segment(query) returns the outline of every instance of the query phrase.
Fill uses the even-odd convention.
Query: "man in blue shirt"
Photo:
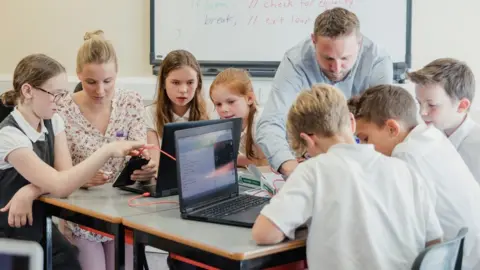
[[[347,98],[359,94],[371,86],[382,84],[391,84],[393,80],[393,64],[389,55],[361,33],[358,17],[354,13],[342,8],[333,8],[322,13],[316,18],[313,34],[286,52],[273,80],[271,92],[263,113],[257,125],[257,134],[256,139],[269,161],[270,165],[284,175],[288,176],[298,164],[296,159],[289,147],[286,136],[286,115],[297,95],[304,89],[310,88],[313,84],[326,83],[334,86],[341,90]]]

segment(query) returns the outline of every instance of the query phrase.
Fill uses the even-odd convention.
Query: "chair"
[[[429,247],[422,251],[416,258],[412,266],[412,270],[462,270],[463,251],[464,241],[466,235],[468,231],[468,228],[462,228],[454,239],[449,240]]]
[[[14,107],[12,106],[8,106],[4,104],[3,103],[0,98],[0,122],[1,122],[13,111]]]
[[[81,82],[79,82],[76,86],[74,90],[74,93],[78,92],[83,90],[83,87]]]

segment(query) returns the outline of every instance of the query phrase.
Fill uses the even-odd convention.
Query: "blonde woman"
[[[115,85],[118,69],[118,62],[115,50],[111,42],[104,39],[103,30],[87,33],[77,55],[77,73],[82,85],[83,90],[67,96],[58,102],[58,112],[64,118],[68,143],[74,165],[81,162],[107,142],[122,140],[136,140],[146,142],[146,129],[143,116],[144,112],[144,107],[141,96],[135,92],[116,89]],[[114,243],[111,235],[107,235],[73,223],[68,223],[68,228],[64,227],[66,236],[72,234],[71,240],[80,250],[79,259],[83,269],[96,270],[108,270],[114,268]],[[97,173],[84,187],[91,188],[111,182],[123,168],[126,160],[122,158],[109,159]],[[139,181],[149,181],[156,176],[156,164],[153,159],[141,169],[134,172],[131,179]],[[125,254],[126,260],[126,269],[132,269],[133,249],[127,242]]]

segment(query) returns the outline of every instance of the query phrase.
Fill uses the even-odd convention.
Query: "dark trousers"
[[[82,269],[78,260],[78,249],[74,246],[63,236],[59,230],[56,225],[52,224],[52,270],[82,270]],[[30,237],[21,236],[16,234],[15,228],[10,228],[5,231],[0,231],[0,238],[4,237],[12,239],[29,240]],[[46,247],[46,240],[44,236],[40,243],[42,247]],[[46,269],[46,259],[44,262],[44,269]],[[38,232],[42,234],[42,232]]]

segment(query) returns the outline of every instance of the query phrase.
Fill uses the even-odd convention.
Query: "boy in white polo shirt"
[[[437,215],[444,232],[444,239],[448,240],[454,238],[462,227],[468,227],[468,233],[465,240],[463,269],[479,269],[480,264],[480,187],[456,150],[443,133],[434,127],[418,123],[416,102],[411,94],[401,87],[390,85],[379,85],[366,90],[359,98],[349,100],[350,108],[356,119],[357,123],[356,135],[362,143],[373,144],[376,150],[388,156],[396,157],[406,162],[426,181],[430,188]]]
[[[419,176],[410,170],[406,163],[398,159],[387,157],[375,151],[373,146],[356,144],[353,135],[355,128],[355,121],[349,112],[344,95],[331,85],[314,85],[310,91],[303,91],[297,98],[288,114],[287,130],[292,148],[299,154],[307,151],[312,158],[302,163],[295,169],[279,192],[263,210],[257,219],[252,230],[254,240],[259,244],[273,244],[282,241],[285,237],[294,238],[295,229],[307,222],[309,229],[307,244],[307,260],[310,269],[409,269],[417,255],[427,245],[439,242],[442,236],[442,232],[427,190]]]
[[[416,97],[420,105],[422,118],[428,124],[432,124],[445,133],[454,146],[460,154],[474,176],[476,181],[480,183],[480,125],[475,122],[469,116],[469,110],[475,94],[475,80],[473,72],[466,63],[450,58],[442,58],[433,61],[418,71],[412,72],[408,74],[409,79],[415,84]]]

